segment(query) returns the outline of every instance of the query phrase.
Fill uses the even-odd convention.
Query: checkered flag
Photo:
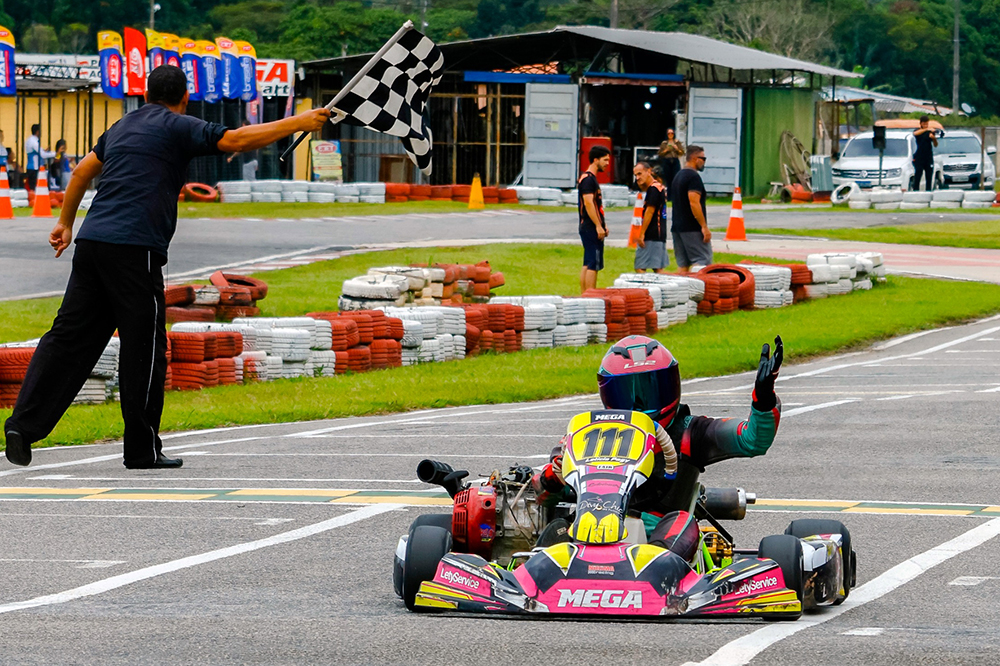
[[[406,31],[382,56],[375,60],[369,71],[338,101],[333,109],[334,113],[345,116],[345,122],[362,126],[375,131],[400,137],[407,154],[423,173],[429,176],[431,172],[432,132],[424,121],[423,114],[431,89],[440,81],[444,64],[443,55],[435,43],[417,30]]]

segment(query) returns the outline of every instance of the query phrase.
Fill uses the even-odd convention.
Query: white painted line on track
[[[140,569],[61,592],[32,599],[0,605],[0,614],[35,608],[60,604],[100,594],[142,581],[181,570],[269,547],[299,540],[367,519],[403,507],[393,504],[369,506],[311,525],[257,540],[215,550]]]
[[[258,525],[273,524],[268,521],[293,522],[295,518],[266,518],[246,516],[205,516],[190,514],[162,515],[138,514],[88,514],[66,513],[33,513],[4,513],[2,517],[59,518],[107,520],[112,519],[163,520],[182,520],[186,521],[197,520],[222,521],[265,521],[254,523]]]
[[[975,548],[1000,535],[1000,518],[994,518],[936,547],[915,556],[895,566],[854,590],[842,605],[829,608],[819,615],[805,615],[797,621],[764,627],[731,642],[723,646],[705,660],[698,662],[688,662],[682,666],[744,666],[767,648],[799,632],[836,618],[848,611],[876,600],[911,581],[932,568],[958,555]]]
[[[955,327],[945,327],[937,329],[922,331],[906,335],[881,343],[875,345],[871,348],[876,351],[880,351],[891,348],[900,344],[934,333],[946,331],[950,330]]]
[[[846,399],[796,408],[782,413],[780,417],[785,418],[822,409],[828,408],[850,403],[858,402],[858,399]]]
[[[964,393],[967,391],[959,390],[949,390],[947,391],[925,392],[884,397],[882,398],[877,398],[876,401],[883,401],[898,400],[919,397],[929,397],[949,394]]]
[[[862,628],[852,629],[841,633],[841,635],[850,636],[860,636],[869,637],[881,635],[885,630],[884,628],[874,627],[864,627]]]
[[[1000,392],[1000,386],[996,386],[996,387],[988,389],[977,391],[975,392],[980,393],[989,393]]]
[[[1,477],[47,469],[53,469],[85,464],[90,464],[115,460],[121,460],[122,456],[119,452],[111,455],[97,456],[89,458],[26,467],[22,467],[0,471]],[[175,446],[171,447],[163,447],[163,451],[173,451],[212,446],[221,444],[243,442],[264,439],[260,437],[246,437],[240,438]]]
[[[127,561],[107,560],[65,559],[29,559],[3,558],[0,562],[11,563],[37,563],[60,564],[76,564],[75,569],[84,569],[109,568],[120,564],[124,564]]]
[[[948,585],[953,586],[975,586],[991,580],[1000,580],[1000,577],[986,576],[960,576],[949,582]]]

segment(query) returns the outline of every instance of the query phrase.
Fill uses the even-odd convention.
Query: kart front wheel
[[[426,609],[414,606],[421,583],[434,579],[440,559],[451,550],[452,542],[451,534],[441,527],[430,525],[418,525],[411,531],[407,542],[403,573],[403,600],[409,610],[419,612]]]
[[[798,538],[790,535],[771,535],[763,538],[760,542],[758,553],[759,558],[772,560],[779,565],[783,575],[785,587],[793,591],[801,603],[803,596],[804,585],[803,580],[803,569],[804,565],[802,545]],[[799,615],[780,619],[798,619]]]
[[[791,522],[785,531],[785,535],[790,535],[800,538],[823,534],[840,534],[842,538],[843,570],[843,585],[845,592],[844,599],[838,599],[833,605],[838,605],[845,600],[856,580],[856,557],[853,550],[850,532],[841,522],[830,519],[799,519]]]

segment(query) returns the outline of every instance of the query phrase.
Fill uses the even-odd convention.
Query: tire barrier
[[[186,322],[213,322],[217,320],[228,321],[244,317],[255,317],[261,312],[256,304],[267,296],[268,288],[265,282],[256,278],[217,271],[210,276],[210,285],[185,285],[165,287],[166,311],[167,323]]]

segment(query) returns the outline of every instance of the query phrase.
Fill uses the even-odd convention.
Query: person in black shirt
[[[124,427],[124,465],[131,469],[181,467],[182,460],[163,457],[159,432],[166,368],[166,342],[163,267],[176,225],[178,196],[190,161],[196,156],[253,150],[300,131],[319,131],[331,115],[327,109],[316,109],[282,120],[233,130],[185,115],[188,99],[186,78],[180,67],[159,66],[148,77],[145,106],[126,115],[100,137],[94,149],[74,168],[59,220],[48,237],[57,258],[71,245],[76,212],[89,183],[101,174],[98,192],[77,236],[72,270],[65,295],[51,330],[42,337],[32,358],[12,414],[5,423],[6,458],[15,465],[31,464],[31,444],[48,436],[82,387],[116,328],[121,340],[119,375]]]
[[[604,239],[608,234],[604,213],[601,189],[596,174],[606,170],[610,163],[610,152],[605,146],[595,145],[589,151],[590,166],[578,179],[578,196],[579,230],[584,250],[583,266],[580,277],[581,293],[596,287],[597,273],[604,268]]]
[[[669,263],[666,245],[666,229],[665,212],[666,198],[663,185],[655,180],[653,171],[648,163],[643,161],[636,164],[633,170],[634,177],[639,188],[644,194],[641,233],[636,242],[637,246],[634,264],[635,271],[641,273],[650,270],[659,273],[664,272]]]
[[[926,191],[931,191],[933,187],[933,150],[938,144],[935,129],[929,127],[929,120],[928,116],[921,116],[920,121],[920,127],[913,133],[917,144],[913,159],[913,163],[915,171],[913,186],[914,190],[919,191],[921,176],[925,176]]]
[[[713,254],[711,244],[711,233],[707,226],[706,192],[700,173],[704,169],[706,158],[704,150],[701,146],[689,145],[686,152],[686,165],[675,177],[670,187],[672,206],[672,237],[676,261],[679,271],[683,273],[689,272],[692,265],[708,266],[713,262]]]

